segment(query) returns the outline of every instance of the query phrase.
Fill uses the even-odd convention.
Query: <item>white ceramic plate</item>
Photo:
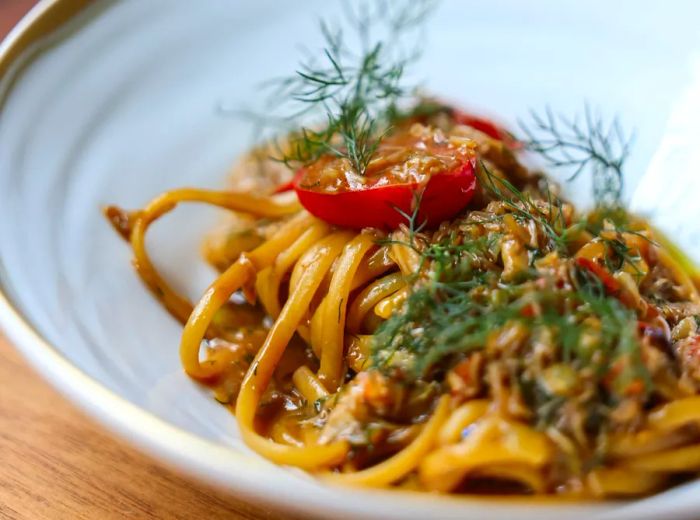
[[[337,10],[336,2],[311,1],[301,2],[213,0],[115,0],[96,3],[49,40],[13,83],[7,78],[0,84],[7,95],[0,114],[0,320],[9,335],[40,372],[92,415],[151,454],[171,464],[259,502],[312,516],[413,519],[436,518],[616,518],[692,518],[700,507],[700,484],[692,483],[636,503],[547,504],[439,497],[435,495],[325,488],[301,473],[273,466],[248,451],[239,440],[233,417],[181,372],[177,352],[180,328],[148,294],[130,268],[130,252],[98,213],[106,202],[136,208],[164,189],[185,185],[223,187],[230,164],[249,145],[247,125],[218,112],[217,106],[259,102],[258,81],[293,69],[298,57],[297,42],[315,46],[317,15]],[[637,146],[629,166],[629,195],[639,184],[635,206],[648,212],[662,207],[659,217],[667,230],[682,229],[681,241],[698,249],[698,220],[691,189],[697,190],[697,175],[678,183],[696,151],[687,144],[699,141],[697,3],[584,2],[445,1],[435,16],[419,71],[431,91],[512,122],[530,108],[549,104],[563,113],[580,108],[584,99],[638,128]],[[149,244],[158,265],[188,294],[195,299],[214,275],[199,257],[199,238],[218,217],[212,210],[187,206],[157,225]],[[660,192],[675,185],[665,206],[658,204]],[[32,16],[37,16],[52,1],[42,3]],[[679,216],[684,207],[693,225]]]

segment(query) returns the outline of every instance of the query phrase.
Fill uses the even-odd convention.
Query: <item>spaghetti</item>
[[[273,106],[290,109],[278,119],[287,122],[306,114],[323,114],[323,124],[294,130],[279,143],[254,150],[237,166],[233,191],[182,189],[166,192],[137,212],[108,207],[106,216],[133,248],[135,268],[146,285],[184,327],[179,352],[186,374],[212,388],[216,399],[234,410],[242,438],[253,449],[275,463],[303,468],[330,482],[350,485],[399,487],[445,493],[509,493],[600,498],[638,496],[661,490],[700,472],[700,296],[690,262],[645,221],[627,213],[622,207],[623,163],[630,150],[617,124],[607,127],[587,110],[583,126],[547,112],[521,140],[495,123],[432,100],[421,99],[402,83],[403,71],[417,53],[395,48],[420,25],[433,1],[363,3],[369,11],[350,16],[361,49],[349,49],[343,32],[323,24],[326,49],[298,65],[299,73],[278,82]],[[148,257],[145,238],[149,226],[184,201],[223,207],[236,218],[207,241],[205,256],[219,274],[195,305],[175,291]],[[523,165],[523,152],[533,152],[545,165],[573,167],[573,176],[591,174],[596,207],[580,213],[544,175]],[[371,39],[384,31],[386,41]]]
[[[162,195],[138,212],[108,208],[107,216],[133,247],[137,272],[173,315],[185,324],[180,350],[183,367],[191,377],[214,388],[216,397],[234,408],[242,437],[253,449],[276,463],[301,467],[331,481],[353,485],[400,486],[444,492],[509,492],[603,497],[647,494],[700,470],[700,334],[700,297],[690,275],[656,239],[653,230],[643,221],[621,211],[580,214],[537,174],[526,173],[503,143],[452,118],[411,120],[394,132],[390,147],[377,149],[377,158],[393,154],[392,171],[397,172],[407,157],[396,153],[401,133],[454,143],[466,151],[479,150],[477,193],[459,214],[431,230],[419,227],[420,199],[398,228],[375,227],[356,230],[333,226],[309,214],[291,194],[255,196],[242,193],[179,189]],[[248,217],[232,226],[226,239],[211,240],[207,256],[222,271],[195,306],[176,293],[157,272],[144,247],[148,226],[183,202],[204,202]],[[225,267],[220,259],[237,257]]]

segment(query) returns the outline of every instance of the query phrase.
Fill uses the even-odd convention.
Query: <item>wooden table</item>
[[[33,372],[5,338],[0,335],[0,519],[29,520],[140,518],[186,519],[282,519],[278,514],[267,513],[199,483],[191,481],[161,466],[113,437],[69,404]],[[4,35],[36,0],[0,0],[0,36]]]
[[[185,519],[282,519],[279,515],[265,512],[197,482],[190,481],[163,467],[113,437],[75,409],[35,374],[4,338],[0,337],[0,519],[28,520],[140,518]]]

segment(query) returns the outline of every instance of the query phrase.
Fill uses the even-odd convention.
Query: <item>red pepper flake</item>
[[[535,306],[531,303],[529,303],[521,309],[520,313],[523,317],[530,318],[535,317],[536,315],[536,310]]]
[[[588,270],[598,277],[609,294],[616,294],[620,291],[621,287],[618,281],[613,277],[609,271],[592,260],[587,258],[580,257],[575,260],[577,265]]]

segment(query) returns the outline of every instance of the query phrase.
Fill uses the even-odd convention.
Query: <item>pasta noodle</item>
[[[382,486],[396,481],[403,477],[419,465],[421,458],[428,453],[435,441],[436,434],[449,413],[449,399],[445,396],[439,401],[433,416],[425,425],[422,432],[413,442],[400,452],[392,457],[370,468],[358,472],[336,475],[329,477],[339,482],[348,484]]]
[[[348,312],[346,327],[350,332],[359,332],[365,317],[378,303],[394,294],[405,285],[403,277],[400,273],[392,273],[371,283],[356,296]]]
[[[551,459],[551,446],[545,435],[520,424],[497,418],[487,418],[477,423],[475,428],[464,441],[439,448],[425,458],[420,467],[420,479],[427,489],[438,491],[448,491],[457,485],[468,472],[481,468],[507,465],[540,468]]]
[[[234,409],[242,438],[251,448],[273,462],[309,470],[331,484],[402,487],[447,493],[521,493],[603,498],[645,495],[700,470],[700,298],[692,275],[673,248],[655,242],[655,231],[645,222],[615,207],[580,215],[540,175],[527,172],[504,140],[461,121],[449,111],[402,122],[377,149],[369,171],[391,187],[408,185],[402,175],[420,175],[411,194],[413,215],[402,209],[400,223],[388,225],[384,206],[364,211],[382,215],[376,226],[338,225],[332,219],[365,218],[362,214],[320,219],[302,187],[293,194],[256,196],[241,192],[186,189],[169,191],[133,213],[110,207],[105,214],[132,246],[137,273],[170,313],[185,325],[179,350],[183,368],[194,379],[213,388],[217,399]],[[219,273],[194,306],[160,275],[145,249],[148,227],[183,202],[199,202],[244,215],[246,239],[215,240],[208,247]],[[472,183],[459,189],[470,196],[453,216],[434,222],[418,222],[427,208],[437,211],[421,168],[444,180],[456,165],[461,176],[473,175]],[[372,192],[366,185],[353,192],[331,167],[343,159],[324,156],[308,167],[320,191],[329,182],[332,194]]]

